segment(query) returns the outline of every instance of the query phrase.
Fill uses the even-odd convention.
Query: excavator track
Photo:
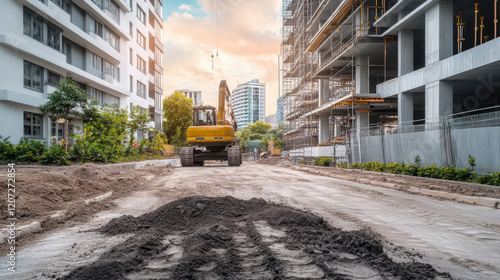
[[[184,167],[194,166],[194,148],[192,147],[183,147],[181,150],[180,156],[181,160],[181,165]]]
[[[228,150],[228,165],[231,166],[240,166],[241,162],[241,153],[239,145],[234,147],[230,147]]]

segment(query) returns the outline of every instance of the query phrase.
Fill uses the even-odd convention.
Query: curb
[[[437,198],[469,204],[483,206],[498,209],[500,208],[500,199],[494,198],[466,196],[447,192],[407,186],[402,186],[398,184],[381,182],[362,178],[358,178],[354,180],[348,180],[343,175],[341,178],[333,176],[331,173],[305,167],[301,167],[290,165],[289,168],[307,173],[319,175],[333,178],[345,181],[352,182],[387,188],[402,191],[413,194],[418,194],[427,196]],[[370,172],[373,173],[382,174],[378,172]]]

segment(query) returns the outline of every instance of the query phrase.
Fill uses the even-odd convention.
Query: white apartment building
[[[186,96],[187,98],[191,98],[193,101],[194,106],[198,106],[202,105],[202,92],[200,91],[192,91],[188,89],[181,89],[179,90],[175,90]]]
[[[3,0],[1,5],[0,16],[0,118],[4,120],[0,126],[0,136],[11,136],[10,141],[16,143],[23,137],[47,142],[54,136],[61,138],[65,133],[63,125],[39,114],[37,107],[47,101],[47,95],[55,90],[55,86],[65,77],[70,77],[75,81],[90,95],[100,103],[116,104],[129,110],[136,104],[150,112],[152,122],[156,129],[161,129],[163,92],[162,77],[163,70],[162,59],[163,52],[162,35],[162,0]],[[73,118],[72,123],[77,126],[82,122]],[[74,130],[71,126],[69,134]]]
[[[232,105],[239,131],[248,128],[248,125],[258,121],[265,121],[265,102],[266,88],[264,83],[260,83],[258,79],[256,79],[236,86],[238,87],[232,91]]]

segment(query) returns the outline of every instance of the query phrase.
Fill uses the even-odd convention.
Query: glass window
[[[108,1],[107,9],[109,12],[111,16],[115,21],[119,23],[119,8],[117,4],[112,1]]]
[[[146,49],[146,40],[145,36],[143,36],[138,30],[137,32],[137,43],[144,49]]]
[[[48,26],[47,43],[49,47],[54,48],[52,49],[60,50],[60,32],[53,27],[49,25]]]
[[[161,24],[157,21],[155,19],[155,27],[154,25],[155,30],[155,34],[157,39],[161,41],[162,41],[162,28]]]
[[[137,5],[137,16],[141,22],[145,24],[146,20],[146,15],[144,11],[138,6],[140,5]]]
[[[106,28],[106,38],[110,45],[115,49],[119,51],[119,39],[121,38],[112,31]]]
[[[163,54],[160,49],[156,46],[155,47],[154,59],[155,61],[159,66],[163,67]]]
[[[131,47],[129,50],[130,59],[129,60],[131,61],[129,61],[132,66],[133,64],[133,50]]]
[[[24,87],[28,88],[42,92],[42,67],[39,66],[26,61],[24,61]]]
[[[210,109],[208,108],[206,109],[198,109],[194,110],[193,115],[193,120],[194,126],[216,125],[214,109]]]
[[[23,25],[23,34],[24,34],[31,37],[36,40],[42,42],[42,21],[34,17],[34,15],[25,11],[24,10]]]
[[[27,137],[32,137],[41,138],[42,136],[42,122],[43,118],[42,115],[32,113],[28,112],[24,112],[24,136]]]
[[[53,86],[57,86],[59,83],[61,79],[61,76],[57,74],[50,71],[48,71],[48,84]]]
[[[137,70],[138,68],[141,72],[146,73],[146,62],[139,56],[137,56]]]
[[[129,79],[130,85],[130,92],[133,92],[133,77],[131,74]]]
[[[138,81],[137,82],[137,95],[141,97],[146,98],[146,85]]]
[[[161,89],[163,88],[162,83],[162,74],[156,71],[155,72],[154,80],[155,86],[156,86],[160,88]]]
[[[103,59],[95,54],[91,53],[91,68],[97,71],[102,73],[103,71],[102,65]]]

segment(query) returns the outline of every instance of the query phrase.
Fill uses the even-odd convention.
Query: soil
[[[385,253],[382,238],[368,230],[345,231],[333,227],[321,217],[296,209],[267,202],[262,199],[239,200],[233,197],[215,197],[193,196],[171,202],[154,211],[138,217],[126,216],[114,219],[97,231],[113,236],[134,233],[131,237],[102,254],[97,261],[73,270],[64,279],[300,279],[450,279],[449,274],[437,272],[431,265],[418,262],[395,262]]]
[[[42,229],[36,232],[20,236],[16,243],[20,247],[25,246],[28,241],[32,241],[39,234],[49,229],[52,230],[85,221],[94,214],[103,210],[113,207],[112,200],[126,195],[150,185],[157,176],[164,176],[172,170],[168,167],[159,167],[147,166],[141,169],[135,169],[130,165],[112,165],[87,164],[65,167],[23,168],[16,168],[16,216],[22,225],[29,224],[34,221],[39,221]],[[7,200],[0,200],[1,218],[7,218]],[[112,192],[111,196],[101,201],[85,203],[85,201],[110,192]],[[6,193],[7,185],[3,182],[2,187]],[[0,250],[7,244],[3,242],[0,246]],[[7,172],[3,169],[2,174]]]
[[[362,183],[376,182],[394,184],[398,185],[398,189],[403,190],[409,187],[440,191],[468,196],[496,198],[500,198],[500,187],[470,183],[454,181],[436,179],[385,173],[365,171],[353,169],[345,169],[334,167],[324,167],[296,164],[292,163],[286,159],[278,158],[267,158],[259,161],[258,164],[272,165],[276,165],[284,167],[296,166],[297,167],[304,167],[303,171],[315,174],[326,175],[339,179]]]

